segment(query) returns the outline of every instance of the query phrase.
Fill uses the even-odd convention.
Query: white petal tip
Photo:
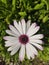
[[[6,36],[2,38],[5,40],[7,40],[7,36]]]
[[[36,22],[32,23],[36,26],[37,25]]]
[[[16,22],[16,20],[12,20],[15,22]]]
[[[36,57],[31,58],[34,59]]]
[[[43,47],[39,50],[43,51]]]
[[[11,53],[10,53],[11,56],[15,55]]]
[[[38,29],[40,29],[40,26],[37,26]]]
[[[40,26],[36,26],[36,27],[37,32],[40,28]]]
[[[9,25],[9,29],[11,26],[12,25]]]
[[[7,32],[7,30],[4,31]]]
[[[5,47],[9,47],[6,45],[5,43]]]
[[[21,21],[25,21],[25,19],[21,19]]]
[[[32,58],[33,60],[35,57],[36,56],[31,56],[30,59]]]
[[[42,38],[44,38],[44,35],[42,33]]]
[[[34,55],[38,55],[38,51],[37,53]]]
[[[9,47],[7,50],[7,51],[11,51]]]
[[[19,61],[23,62],[21,61],[25,60],[23,58],[19,58]]]
[[[44,44],[43,40],[42,43],[43,44]]]

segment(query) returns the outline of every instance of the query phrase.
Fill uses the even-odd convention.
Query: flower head
[[[25,54],[26,53],[27,57],[29,59],[31,58],[34,59],[35,55],[37,55],[39,53],[37,52],[36,47],[37,49],[43,50],[43,47],[40,45],[43,44],[43,41],[41,40],[43,38],[43,34],[36,34],[40,28],[40,27],[36,25],[36,23],[33,23],[31,24],[30,20],[27,21],[27,24],[24,19],[21,20],[21,22],[19,21],[19,23],[16,22],[16,20],[14,20],[14,26],[13,25],[9,25],[10,30],[6,30],[6,33],[9,34],[9,36],[6,36],[4,37],[4,40],[7,40],[5,41],[5,47],[8,47],[8,49],[7,50],[12,52],[9,54],[14,55],[20,49],[20,52],[19,52],[19,60],[22,61],[24,60]],[[35,34],[36,34],[36,35]]]

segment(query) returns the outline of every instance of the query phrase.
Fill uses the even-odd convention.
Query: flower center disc
[[[23,44],[26,44],[29,40],[27,35],[21,35],[19,38],[19,42]]]

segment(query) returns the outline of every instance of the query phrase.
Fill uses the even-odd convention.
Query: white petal
[[[18,37],[6,36],[2,38],[5,40],[17,40],[18,38]]]
[[[43,47],[40,45],[36,43],[30,42],[30,43],[36,47],[41,50],[43,50]]]
[[[33,39],[31,40],[36,39],[42,39],[44,37],[43,34],[36,34],[38,35],[31,36],[30,39]]]
[[[33,23],[30,27],[30,23],[28,21],[27,26],[28,30],[27,33],[27,35],[29,31],[30,33],[30,30],[34,29],[36,25],[36,23]],[[28,25],[28,23],[29,23],[29,24]],[[28,29],[28,27],[29,27],[29,28]]]
[[[27,23],[27,31],[29,29],[31,22],[31,20],[28,20]]]
[[[23,32],[25,35],[26,31],[26,24],[24,19],[21,20]]]
[[[19,27],[21,30],[22,35],[23,34],[22,25],[20,21],[19,22]]]
[[[12,43],[9,41],[5,41],[5,47],[8,47],[14,45],[14,43]]]
[[[12,51],[15,47],[14,45],[10,47],[6,50],[8,51]]]
[[[33,35],[38,31],[40,27],[38,26],[34,27],[36,28],[32,28],[30,27],[27,33],[28,36],[32,36]]]
[[[22,34],[21,25],[20,27],[16,21],[15,19],[14,21],[14,25],[18,31]]]
[[[33,58],[34,60],[34,56],[38,54],[37,50],[30,44],[28,44],[30,43],[26,44],[26,52],[28,59]]]
[[[25,54],[25,45],[22,45],[20,51],[19,56],[19,60],[22,61],[24,60]]]
[[[10,54],[11,55],[13,55],[19,50],[20,46],[19,44],[18,46],[13,49]]]
[[[14,35],[18,35],[19,37],[20,34],[16,29],[14,26],[10,25],[9,24],[9,28],[16,34]]]
[[[17,36],[10,30],[6,30],[6,33],[13,36]]]
[[[30,37],[30,42],[41,44],[43,44],[43,41],[41,40],[35,39],[31,39]]]
[[[13,45],[6,50],[11,51],[15,49],[16,49],[22,45],[20,43],[16,43],[18,44]]]
[[[36,55],[38,55],[38,53],[35,47],[33,46],[32,45],[33,53]]]
[[[12,40],[8,41],[5,41],[5,46],[8,47],[13,45],[17,45],[19,43],[18,40]]]
[[[27,58],[30,59],[30,54],[31,56],[30,51],[32,50],[30,50],[28,45],[26,45],[26,50]]]

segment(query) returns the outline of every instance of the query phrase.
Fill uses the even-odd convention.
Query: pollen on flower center
[[[29,39],[27,35],[21,35],[19,38],[19,42],[23,44],[28,44],[26,43],[30,40]]]

